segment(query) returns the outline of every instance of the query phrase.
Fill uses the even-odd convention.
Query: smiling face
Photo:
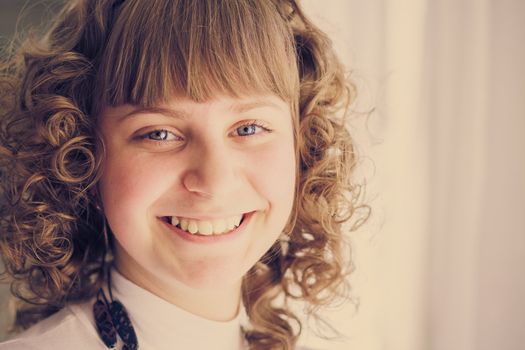
[[[295,185],[295,157],[292,119],[289,104],[274,95],[237,98],[220,97],[199,104],[187,98],[174,98],[167,103],[152,109],[139,110],[136,106],[126,105],[105,109],[100,118],[99,129],[106,147],[105,167],[99,184],[105,213],[110,227],[116,239],[115,255],[117,268],[132,281],[159,294],[177,290],[216,290],[227,286],[239,288],[242,277],[274,243],[284,228],[292,210]],[[222,236],[193,236],[173,227],[167,222],[169,217],[193,219],[197,225],[204,221],[212,222],[246,213],[240,228]]]

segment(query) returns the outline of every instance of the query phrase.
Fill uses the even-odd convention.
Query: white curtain
[[[351,304],[329,315],[348,337],[340,343],[326,342],[307,335],[303,342],[323,349],[396,350],[520,350],[525,348],[525,17],[525,0],[334,0],[326,1],[302,0],[306,10],[332,37],[360,89],[360,100],[355,109],[362,112],[375,107],[370,117],[356,116],[353,126],[362,152],[367,156],[363,163],[361,176],[367,178],[369,199],[375,215],[369,224],[353,235],[354,253],[357,269],[352,278],[353,292],[360,302],[358,311]]]

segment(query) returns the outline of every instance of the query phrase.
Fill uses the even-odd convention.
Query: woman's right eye
[[[166,142],[177,141],[181,138],[180,137],[166,129],[159,129],[157,130],[153,130],[139,136],[141,138],[140,139],[163,143]]]

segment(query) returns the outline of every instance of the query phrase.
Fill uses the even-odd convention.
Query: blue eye
[[[143,135],[141,135],[142,140],[143,139],[148,139],[154,141],[173,141],[177,136],[171,132],[165,129],[157,129],[159,130],[154,130]],[[170,138],[170,135],[174,136]]]
[[[239,136],[246,136],[255,134],[257,125],[251,124],[249,125],[244,125],[236,129],[238,132]]]
[[[264,124],[261,124],[256,121],[252,121],[248,123],[243,125],[242,125],[236,129],[237,133],[238,136],[245,137],[255,135],[257,134],[257,130],[258,128],[263,130],[267,132],[271,132],[271,130],[263,125]]]
[[[150,142],[156,143],[160,145],[164,144],[167,142],[175,142],[184,140],[176,134],[166,129],[155,129],[143,134],[138,137],[140,140],[144,140]],[[234,136],[244,137],[248,137],[257,136],[263,132],[270,133],[273,131],[257,120],[253,120],[246,123],[236,128],[234,132]]]

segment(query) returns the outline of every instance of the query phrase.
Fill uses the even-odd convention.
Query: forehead
[[[289,104],[276,95],[270,95],[255,95],[238,97],[216,96],[208,101],[198,102],[186,97],[178,98],[174,98],[158,106],[161,108],[166,108],[181,111],[183,115],[185,111],[191,111],[191,109],[204,109],[227,110],[239,114],[256,109],[265,108],[270,108],[278,110],[285,110],[289,109]]]
[[[198,102],[186,97],[178,96],[170,99],[164,103],[160,103],[153,106],[141,106],[126,104],[115,107],[106,107],[102,115],[115,119],[119,122],[123,122],[139,115],[148,114],[159,114],[169,118],[185,120],[190,118],[197,114],[208,114],[218,113],[239,114],[248,113],[255,110],[270,110],[274,113],[284,113],[292,111],[289,103],[274,95],[255,95],[239,97],[217,96],[209,100],[202,102]]]

